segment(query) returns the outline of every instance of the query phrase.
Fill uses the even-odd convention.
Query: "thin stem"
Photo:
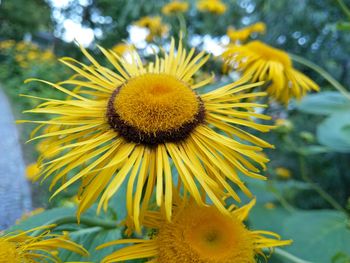
[[[326,71],[325,70],[314,63],[310,61],[299,56],[293,54],[289,54],[292,59],[293,60],[308,67],[312,69],[318,73],[325,79],[336,89],[345,97],[350,100],[350,94],[348,90],[343,86]]]
[[[346,214],[347,214],[347,211],[330,195],[324,190],[308,176],[305,165],[305,159],[303,155],[299,154],[299,160],[301,176],[304,181],[310,184],[313,189],[326,201],[335,209]]]
[[[306,261],[295,256],[279,248],[275,248],[274,251],[275,252],[274,254],[279,257],[285,259],[289,261],[287,262],[294,263],[313,263],[309,261]]]
[[[271,180],[270,182],[269,180],[268,186],[267,186],[269,191],[273,194],[280,203],[284,209],[286,209],[288,212],[293,213],[295,210],[288,202],[284,197],[274,185]]]
[[[101,227],[105,229],[114,229],[118,227],[118,225],[115,221],[105,220],[97,218],[86,217],[82,217],[81,216],[79,225],[80,224],[87,225],[85,226]],[[55,227],[62,225],[69,224],[78,224],[76,216],[68,216],[60,218],[49,221],[43,225],[55,225]],[[41,230],[34,231],[31,236],[37,236],[44,230],[40,229]]]
[[[344,0],[337,0],[338,4],[346,16],[348,16],[349,20],[350,18],[350,10],[343,1]]]
[[[183,38],[186,39],[187,37],[187,30],[186,21],[182,13],[178,13],[177,16],[179,23],[180,28],[180,32],[183,34]]]

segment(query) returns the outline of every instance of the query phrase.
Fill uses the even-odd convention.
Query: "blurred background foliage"
[[[278,128],[262,137],[275,145],[276,149],[265,152],[271,160],[264,174],[271,180],[264,182],[248,181],[249,186],[257,197],[258,202],[250,220],[251,227],[276,231],[286,238],[294,238],[294,244],[286,250],[306,260],[323,263],[350,263],[350,234],[349,225],[350,203],[350,101],[335,90],[318,74],[309,68],[295,64],[321,86],[321,93],[308,95],[300,103],[292,102],[288,108],[272,103],[266,113],[271,115]],[[96,53],[95,44],[110,48],[123,41],[130,42],[131,25],[142,17],[161,15],[161,7],[170,1],[162,0],[65,0],[63,5],[53,0],[2,0],[0,6],[0,83],[11,100],[17,119],[23,110],[31,108],[39,102],[35,99],[17,97],[23,93],[35,96],[59,98],[61,94],[45,86],[22,83],[27,78],[43,78],[53,82],[62,81],[72,73],[56,60],[61,56],[71,56],[78,59],[84,59],[76,45],[66,42],[67,20],[77,24],[92,34],[91,51]],[[304,0],[223,0],[229,9],[221,16],[198,12],[195,6],[196,1],[192,0],[188,12],[180,16],[162,16],[163,21],[171,26],[168,36],[177,36],[181,25],[186,24],[187,45],[207,50],[209,39],[218,44],[208,49],[215,55],[220,46],[228,43],[226,32],[229,25],[239,28],[261,21],[267,24],[266,34],[258,37],[271,45],[310,60],[324,69],[349,90],[350,84],[350,35],[348,29],[349,17],[335,0],[312,1]],[[75,205],[73,188],[47,205],[46,185],[33,187],[43,195],[34,195],[36,206],[45,208],[64,207],[37,215],[22,224],[27,227],[30,222],[44,222],[50,218],[70,212]],[[99,240],[107,241],[120,236],[120,230],[112,230],[89,228],[82,229],[72,225],[75,240],[84,240],[98,237],[90,247],[96,247]],[[216,74],[217,80],[226,81],[231,77],[223,74],[221,62],[213,55],[207,68]],[[25,147],[25,158],[28,163],[34,162],[37,156],[34,145]],[[108,217],[114,219],[122,208],[116,204],[108,213]],[[31,126],[20,127],[23,143],[28,137]],[[166,47],[169,41],[168,37],[155,40],[155,44]],[[271,262],[292,262],[275,255]],[[147,44],[139,46],[144,52],[147,48]],[[70,260],[69,255],[64,256]]]

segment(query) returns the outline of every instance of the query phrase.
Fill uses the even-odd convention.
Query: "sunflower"
[[[163,14],[167,15],[171,15],[181,13],[183,13],[187,11],[189,7],[189,3],[175,0],[163,6],[162,11]]]
[[[38,98],[46,101],[34,109],[25,112],[57,115],[48,121],[22,121],[42,124],[35,130],[39,133],[41,127],[45,132],[41,135],[34,134],[36,139],[56,138],[48,146],[47,151],[51,154],[60,153],[55,157],[44,161],[40,176],[44,179],[52,176],[51,189],[62,180],[62,185],[55,191],[54,196],[76,182],[80,182],[78,217],[100,197],[98,210],[107,209],[109,201],[123,184],[128,188],[126,197],[128,214],[135,220],[136,228],[140,229],[139,221],[142,217],[150,199],[154,192],[158,206],[164,203],[167,219],[171,219],[172,190],[176,182],[193,196],[198,204],[204,204],[203,196],[207,195],[222,212],[228,213],[222,202],[222,196],[226,194],[239,201],[239,197],[228,182],[235,183],[246,195],[251,196],[249,191],[239,177],[239,173],[255,178],[266,179],[258,173],[268,160],[259,153],[263,148],[273,146],[242,129],[245,127],[264,132],[268,131],[273,127],[253,122],[257,117],[266,120],[271,118],[255,112],[255,107],[265,107],[257,103],[244,102],[245,99],[265,96],[265,92],[246,93],[262,83],[246,84],[248,77],[200,95],[199,90],[212,81],[212,76],[197,83],[193,81],[193,76],[209,58],[204,52],[194,55],[195,50],[191,49],[188,53],[182,48],[181,40],[176,52],[173,39],[169,53],[162,58],[157,57],[145,68],[136,52],[131,55],[132,61],[128,61],[111,51],[100,47],[102,52],[114,67],[114,71],[102,66],[82,47],[82,51],[91,62],[92,66],[85,65],[71,58],[63,58],[61,61],[79,74],[81,78],[70,79],[56,84],[41,80],[34,80],[43,82],[71,96],[74,99],[60,100],[45,98]],[[60,127],[58,131],[46,132],[45,125]],[[68,85],[73,88],[74,92],[70,91]]]
[[[231,42],[235,42],[239,41],[240,42],[246,41],[251,35],[255,33],[264,34],[266,30],[266,26],[264,23],[260,22],[259,22],[243,28],[242,28],[238,30],[232,27],[229,27],[227,30],[227,35],[230,39]]]
[[[23,232],[11,232],[3,236],[0,236],[0,263],[19,263],[48,262],[46,263],[53,262],[55,263],[62,262],[58,256],[59,249],[65,249],[87,257],[88,253],[82,246],[70,241],[66,234],[63,235],[51,234],[49,229],[54,226],[50,226],[45,226],[39,227]],[[28,235],[35,231],[43,232],[37,236]]]
[[[177,262],[198,263],[239,263],[244,262],[251,263],[256,262],[257,256],[266,257],[262,250],[278,246],[283,246],[291,244],[291,240],[279,240],[280,238],[276,233],[265,231],[252,231],[247,229],[243,222],[247,217],[256,200],[238,209],[231,208],[229,216],[221,213],[214,206],[200,207],[194,201],[183,201],[174,206],[174,217],[172,223],[164,220],[161,212],[149,211],[144,219],[144,225],[152,229],[154,233],[151,239],[125,239],[114,241],[101,245],[96,249],[101,249],[113,245],[134,243],[134,245],[121,248],[103,259],[102,263],[118,262],[135,259],[148,258],[150,262],[173,263]]]
[[[151,16],[146,16],[139,19],[140,20],[134,22],[135,25],[141,27],[145,28],[149,30],[149,32],[146,38],[147,41],[150,42],[154,40],[155,38],[159,38],[163,37],[167,34],[169,30],[169,26],[165,24],[164,25],[160,16],[156,16],[150,17]]]
[[[222,55],[227,64],[232,66],[233,68],[243,72],[244,74],[253,75],[252,82],[259,81],[271,81],[271,84],[268,86],[267,91],[271,97],[282,103],[287,104],[291,98],[301,99],[308,91],[314,90],[318,91],[319,87],[315,82],[294,68],[291,60],[287,53],[278,49],[269,46],[259,41],[253,41],[245,45],[235,45],[229,46],[227,50]]]
[[[225,13],[227,9],[227,6],[220,0],[200,0],[199,2],[198,0],[197,6],[198,10],[202,12],[208,12],[210,13],[219,15]]]

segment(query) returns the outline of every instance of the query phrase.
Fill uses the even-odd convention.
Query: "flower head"
[[[150,42],[154,40],[154,38],[160,37],[160,38],[165,36],[168,32],[169,30],[169,26],[165,24],[162,23],[162,20],[160,16],[156,16],[152,17],[146,16],[147,17],[143,17],[134,23],[136,24],[134,25],[145,28],[149,30],[149,32],[146,38],[147,41]]]
[[[67,235],[63,235],[51,234],[49,229],[53,226],[43,226],[23,232],[12,232],[0,237],[0,263],[20,263],[47,262],[60,263],[62,262],[57,255],[59,249],[65,249],[87,257],[88,253],[81,245],[79,245],[70,240]],[[37,236],[28,235],[31,233],[38,230],[43,232]]]
[[[144,220],[144,224],[148,227],[155,229],[155,233],[150,240],[134,239],[117,240],[100,246],[98,249],[113,245],[129,243],[134,243],[134,245],[125,247],[115,252],[104,258],[103,263],[118,262],[126,260],[145,258],[149,258],[151,262],[172,263],[178,262],[199,263],[231,263],[244,262],[251,263],[256,262],[256,255],[264,256],[262,249],[288,245],[292,242],[289,240],[281,241],[279,236],[274,233],[266,231],[252,231],[247,229],[243,222],[247,217],[255,201],[254,199],[251,203],[239,209],[231,209],[229,215],[224,215],[218,211],[215,207],[200,207],[195,202],[189,201],[182,201],[174,206],[174,218],[172,222],[168,222],[162,218],[162,214],[157,212],[150,212]]]
[[[114,45],[111,50],[117,54],[117,55],[122,56],[123,56],[128,53],[131,52],[132,48],[130,45],[123,43],[119,43],[115,45]]]
[[[261,84],[259,83],[244,85],[250,79],[246,78],[205,93],[200,93],[200,89],[212,81],[212,76],[199,82],[193,82],[193,76],[209,58],[202,52],[194,56],[194,48],[187,53],[180,42],[177,52],[172,40],[170,52],[162,58],[158,57],[146,67],[137,53],[131,55],[132,61],[127,61],[110,50],[100,49],[114,67],[114,71],[102,66],[84,49],[81,49],[93,65],[87,66],[71,58],[63,58],[62,62],[77,72],[78,77],[54,84],[47,81],[39,80],[71,96],[71,99],[61,100],[44,99],[46,102],[27,112],[57,114],[50,121],[33,121],[42,124],[36,132],[43,128],[45,132],[34,139],[44,139],[53,138],[46,151],[52,154],[60,153],[51,159],[44,161],[41,174],[44,178],[53,177],[51,188],[62,181],[61,187],[55,192],[54,196],[76,182],[80,182],[78,217],[100,197],[98,209],[107,209],[110,200],[124,183],[127,188],[126,202],[128,213],[135,221],[136,229],[140,229],[140,221],[153,193],[155,193],[158,206],[165,204],[167,219],[171,220],[173,188],[176,180],[200,205],[204,203],[202,198],[205,194],[224,213],[228,213],[222,202],[222,196],[227,194],[237,200],[240,199],[227,181],[234,183],[247,195],[251,194],[239,177],[239,173],[255,178],[265,179],[258,173],[260,168],[264,168],[268,159],[258,153],[264,148],[273,146],[244,130],[245,127],[264,132],[270,131],[271,126],[255,123],[253,118],[270,119],[270,117],[257,113],[253,110],[264,105],[241,101],[247,99],[267,95],[263,92],[253,93],[243,93]],[[42,125],[57,126],[57,131],[47,132]]]
[[[290,170],[284,167],[277,167],[275,170],[276,175],[280,178],[283,179],[287,180],[291,178],[292,174]]]
[[[40,168],[39,168],[37,163],[31,163],[33,164],[29,164],[26,168],[26,178],[30,181],[35,181],[35,179],[40,173]]]
[[[230,46],[222,55],[227,64],[231,65],[236,69],[243,72],[245,74],[253,76],[252,82],[259,81],[271,81],[271,84],[268,86],[267,91],[270,96],[283,103],[287,104],[291,98],[301,99],[308,91],[315,90],[319,90],[318,85],[305,75],[293,68],[292,62],[288,54],[278,49],[269,46],[259,41],[252,41],[245,45],[236,45]]]
[[[163,6],[162,11],[162,13],[166,15],[170,15],[179,13],[183,13],[187,11],[189,7],[189,3],[187,2],[179,1],[175,0]]]
[[[227,30],[227,36],[230,38],[231,42],[238,42],[236,41],[242,42],[247,40],[251,35],[255,33],[264,34],[266,30],[266,26],[264,23],[260,22],[256,23],[247,27],[237,30],[235,28],[231,27],[230,26]]]
[[[199,0],[197,4],[197,7],[199,11],[203,12],[207,12],[219,15],[225,13],[227,9],[227,6],[220,0]]]

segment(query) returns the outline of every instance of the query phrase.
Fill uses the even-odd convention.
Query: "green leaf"
[[[290,216],[290,212],[281,207],[277,206],[274,208],[267,209],[262,203],[257,203],[250,212],[249,217],[249,222],[251,226],[250,228],[256,230],[261,230],[272,231],[280,234],[283,228],[283,224],[288,217]],[[291,237],[291,235],[287,235],[282,238],[287,239]]]
[[[350,30],[350,22],[338,22],[336,25],[337,30],[340,30],[345,31]]]
[[[309,155],[324,153],[325,153],[329,152],[329,148],[324,146],[316,145],[309,145],[311,146],[306,146],[301,148],[300,151],[302,154],[306,156]]]
[[[337,211],[325,210],[320,210],[318,211],[303,211],[297,212],[291,215],[285,220],[284,227],[284,231],[281,233],[283,237],[292,237],[293,241],[292,245],[286,248],[287,251],[299,257],[312,262],[332,262],[332,258],[340,252],[350,254],[350,231],[347,225],[347,219],[345,215]]]
[[[350,111],[346,112],[343,112],[332,115],[320,124],[317,128],[317,136],[320,143],[328,147],[332,150],[339,152],[350,152],[350,137],[349,139],[350,131]]]
[[[22,230],[26,230],[34,228],[40,226],[44,225],[53,220],[67,216],[70,216],[75,215],[76,209],[77,208],[70,207],[68,208],[56,208],[48,210],[45,211],[39,214],[32,216],[16,225],[12,226],[8,231]]]
[[[324,91],[326,92],[322,92],[305,96],[299,104],[298,109],[306,113],[322,115],[329,115],[335,113],[343,112],[345,111],[350,112],[350,101],[343,96],[343,95],[338,92]]]
[[[83,229],[76,231],[72,232],[71,231],[69,235],[71,239],[78,243],[82,245],[89,251],[90,255],[87,257],[83,258],[75,253],[65,250],[60,253],[60,257],[63,262],[74,261],[78,262],[81,261],[101,262],[104,257],[110,254],[115,250],[115,246],[110,247],[96,251],[96,247],[100,245],[114,240],[121,239],[121,230],[119,229],[105,230],[99,227],[93,227],[91,228]]]
[[[336,254],[332,259],[332,263],[350,263],[350,256],[342,252],[340,252]]]

